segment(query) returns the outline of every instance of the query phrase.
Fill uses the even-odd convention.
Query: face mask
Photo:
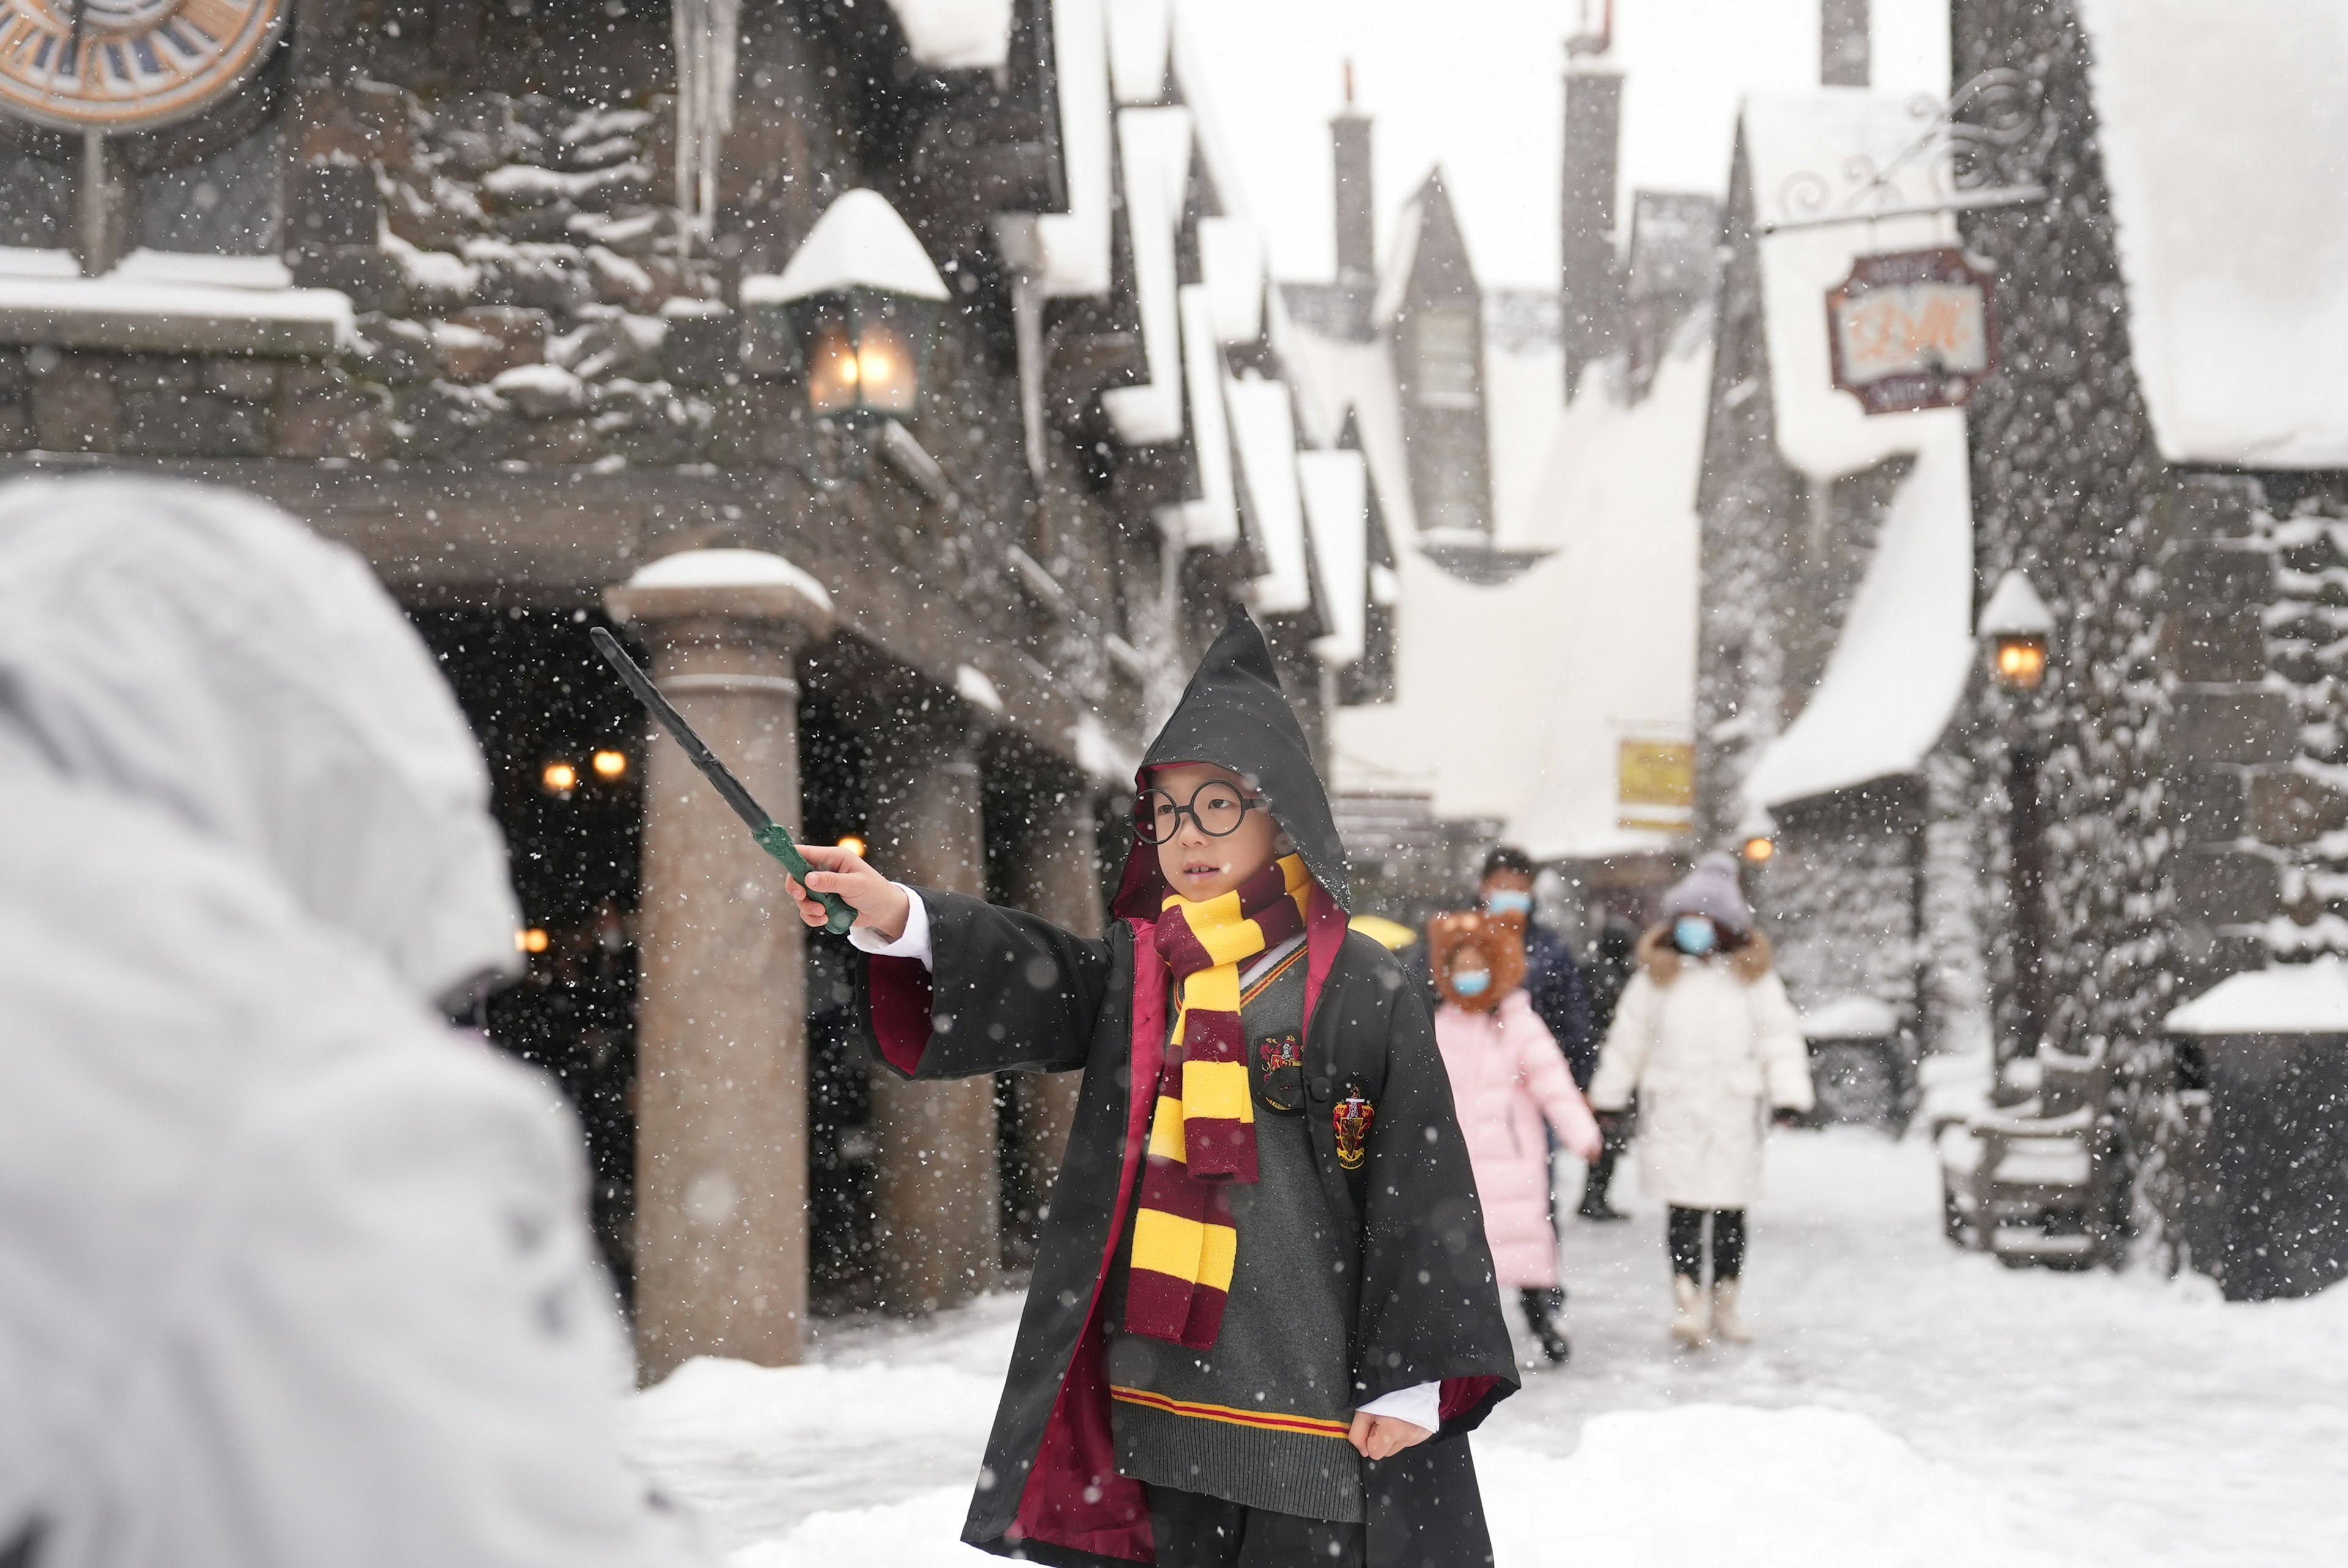
[[[1510,890],[1500,890],[1488,893],[1484,900],[1486,911],[1497,915],[1518,913],[1529,914],[1533,904],[1532,896],[1528,892]]]
[[[1455,970],[1452,976],[1452,986],[1460,995],[1471,997],[1482,995],[1488,988],[1492,979],[1488,972],[1478,970]]]
[[[1701,916],[1682,916],[1675,921],[1673,933],[1674,945],[1684,953],[1692,956],[1702,956],[1712,951],[1715,945],[1716,936],[1711,922]]]

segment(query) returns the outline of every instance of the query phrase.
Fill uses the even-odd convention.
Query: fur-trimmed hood
[[[1691,961],[1672,945],[1669,921],[1652,926],[1638,941],[1635,951],[1640,969],[1659,986],[1668,986],[1676,979],[1683,966]],[[1724,953],[1732,973],[1746,985],[1756,984],[1769,973],[1773,967],[1774,951],[1767,937],[1756,929],[1747,932],[1745,940]]]

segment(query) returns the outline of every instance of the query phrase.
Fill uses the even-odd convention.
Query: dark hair
[[[1488,879],[1497,872],[1507,871],[1530,877],[1537,876],[1537,865],[1526,851],[1514,845],[1501,845],[1490,850],[1485,858],[1479,879]]]

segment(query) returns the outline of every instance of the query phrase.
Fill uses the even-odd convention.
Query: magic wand
[[[694,731],[680,712],[659,692],[646,674],[606,629],[591,628],[591,638],[599,652],[750,829],[755,841],[806,887],[806,878],[815,868],[803,856],[787,827],[774,820]],[[836,894],[809,891],[827,911],[826,931],[845,934],[853,923],[856,912]]]

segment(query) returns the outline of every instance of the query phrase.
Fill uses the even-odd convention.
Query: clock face
[[[127,131],[160,125],[197,112],[228,92],[261,61],[282,26],[292,0],[0,0],[0,108],[58,128]]]

